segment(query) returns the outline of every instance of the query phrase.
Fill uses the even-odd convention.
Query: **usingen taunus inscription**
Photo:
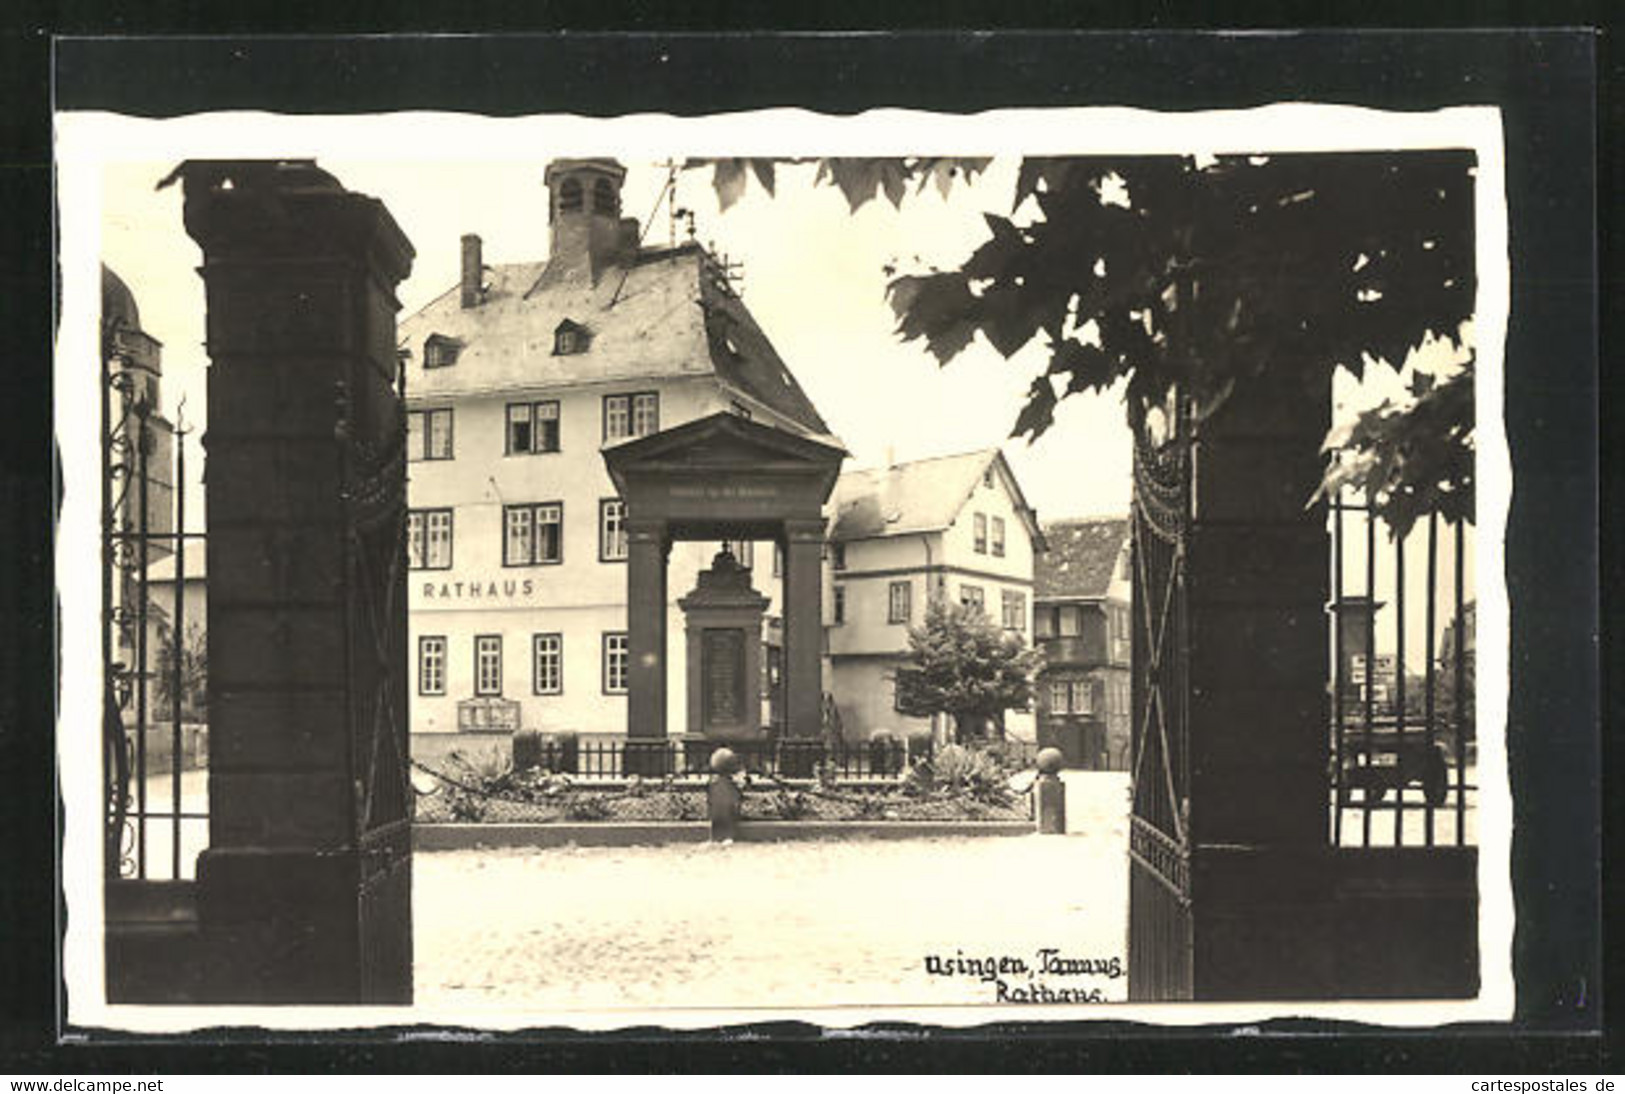
[[[1037,950],[1030,958],[1007,955],[968,956],[960,949],[951,955],[939,954],[926,955],[923,960],[925,973],[933,976],[971,978],[993,986],[993,1002],[1027,1004],[1066,1004],[1106,1002],[1104,990],[1098,984],[1092,986],[1086,981],[1115,980],[1125,975],[1122,957],[1071,956],[1046,946]],[[1068,982],[1060,985],[1051,982],[1065,977]]]

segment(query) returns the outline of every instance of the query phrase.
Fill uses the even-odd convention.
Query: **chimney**
[[[626,253],[629,234],[635,248],[635,223],[630,233],[621,217],[621,192],[626,169],[613,159],[559,159],[548,164],[544,179],[549,192],[549,217],[552,231],[547,279],[553,281],[578,281],[596,283],[604,270],[620,261]]]
[[[461,237],[461,270],[460,299],[461,307],[465,309],[479,306],[483,283],[482,242],[478,234],[466,234]]]
[[[881,483],[878,500],[882,521],[889,524],[899,519],[901,513],[894,446],[888,442],[885,448],[885,466],[881,472]]]

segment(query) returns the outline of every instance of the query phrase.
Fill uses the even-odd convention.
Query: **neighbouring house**
[[[904,737],[930,733],[941,739],[948,727],[902,713],[896,709],[896,673],[909,656],[908,631],[921,622],[931,597],[973,605],[1030,644],[1035,554],[1043,549],[1044,535],[1007,461],[997,449],[988,449],[843,473],[835,487],[829,541],[830,602],[826,614],[831,690],[842,733],[849,740],[864,740],[883,730]],[[1005,733],[1026,740],[1034,740],[1033,713],[1012,711],[1006,714]]]
[[[828,437],[829,429],[730,284],[723,265],[697,244],[641,247],[638,222],[620,216],[624,167],[609,159],[554,160],[545,170],[546,216],[552,228],[549,255],[534,261],[486,264],[480,238],[463,236],[460,281],[398,327],[407,378],[409,510],[407,534],[413,731],[427,756],[446,734],[533,730],[618,735],[625,730],[628,651],[625,511],[601,456],[605,448],[724,410],[800,436]],[[781,589],[779,553],[771,542],[729,544],[759,592],[771,599],[763,625],[762,724],[775,719]],[[672,546],[668,576],[668,710],[682,711],[686,657],[679,599],[691,590],[720,545],[680,542]]]
[[[147,576],[147,610],[146,614],[149,670],[156,673],[165,668],[159,660],[174,633],[178,615],[185,642],[198,646],[203,642],[207,629],[207,603],[206,542],[201,538],[190,538],[179,554],[170,554],[149,566]],[[180,596],[177,602],[177,576]],[[194,701],[202,696],[187,696]]]
[[[105,413],[107,474],[112,485],[111,508],[115,580],[108,587],[113,623],[108,652],[113,663],[120,666],[128,697],[118,708],[131,739],[131,756],[140,755],[150,772],[165,769],[171,764],[174,710],[168,699],[175,683],[169,651],[176,599],[176,428],[165,412],[162,396],[162,343],[143,328],[136,297],[123,280],[104,264],[101,268],[101,331],[108,399]],[[191,567],[181,585],[186,648],[201,649],[206,631],[203,592],[203,541],[188,542],[182,565]],[[182,679],[180,714],[187,723],[182,739],[186,766],[196,766],[206,753],[204,726],[196,723],[201,714],[202,682],[196,673]],[[146,727],[143,741],[137,730]]]
[[[1131,684],[1131,533],[1126,516],[1048,521],[1043,529],[1047,550],[1038,555],[1035,565],[1034,638],[1045,657],[1036,691],[1039,742],[1061,748],[1072,765],[1092,769],[1127,770],[1130,758]]]
[[[101,268],[103,354],[107,355],[112,388],[108,427],[129,442],[115,451],[136,470],[145,467],[145,480],[133,474],[121,477],[119,521],[127,533],[147,532],[146,556],[149,564],[172,552],[173,512],[174,426],[164,413],[161,390],[163,344],[143,329],[135,295],[115,272],[103,264]],[[145,494],[146,516],[142,523],[141,498]]]

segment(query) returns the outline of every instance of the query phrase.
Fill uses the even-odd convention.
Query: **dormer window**
[[[427,369],[449,367],[455,364],[462,345],[458,340],[435,334],[425,340],[424,355],[424,367]]]
[[[566,355],[586,352],[590,338],[588,329],[566,318],[554,331],[554,345],[553,354],[558,355]]]
[[[569,178],[562,183],[559,190],[558,206],[560,213],[579,212],[583,207],[583,189],[580,182],[574,178]]]

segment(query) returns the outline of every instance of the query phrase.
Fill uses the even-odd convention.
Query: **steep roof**
[[[988,449],[847,472],[840,476],[834,494],[835,514],[830,537],[837,540],[869,538],[940,530],[952,524],[997,450]]]
[[[830,535],[833,540],[850,540],[938,531],[952,525],[991,464],[997,468],[1039,549],[1044,541],[1034,512],[1028,507],[1016,480],[999,450],[992,448],[842,473],[833,496],[835,512]]]
[[[1129,538],[1129,524],[1127,518],[1111,517],[1046,522],[1043,529],[1049,548],[1035,557],[1035,600],[1071,598],[1098,598],[1106,596],[1119,555]]]
[[[597,280],[547,278],[547,261],[487,266],[479,305],[463,309],[457,284],[400,325],[400,343],[411,352],[407,396],[414,402],[446,397],[591,383],[714,375],[731,389],[756,400],[813,433],[828,434],[828,427],[738,297],[718,284],[709,256],[695,244],[639,252],[628,263],[606,269]],[[454,366],[424,369],[423,344],[432,334],[452,339],[460,346]],[[554,332],[566,319],[587,330],[589,342],[585,352],[554,355]]]

